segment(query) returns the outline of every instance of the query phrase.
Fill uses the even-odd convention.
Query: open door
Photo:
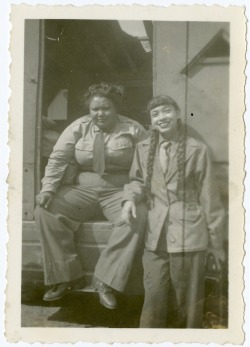
[[[89,113],[81,104],[83,94],[91,84],[105,81],[123,85],[125,89],[124,103],[120,113],[141,123],[147,128],[149,122],[145,110],[148,101],[152,96],[152,22],[122,22],[107,20],[26,20],[25,27],[25,67],[24,84],[25,88],[24,99],[24,151],[23,206],[23,280],[42,280],[43,276],[40,244],[37,235],[33,218],[35,196],[40,190],[41,181],[48,158],[58,137],[65,127],[78,118]],[[90,234],[90,242],[98,244],[98,236],[101,228],[107,240],[109,235],[110,227],[97,225],[92,227],[88,225],[85,231]],[[101,247],[89,250],[80,242],[81,252],[83,259],[90,259],[89,263],[93,267],[99,255]],[[133,37],[129,29],[131,25],[140,30]],[[91,234],[98,235],[96,239]]]

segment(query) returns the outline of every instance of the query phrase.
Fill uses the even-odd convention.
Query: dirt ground
[[[22,295],[22,314],[21,321],[22,327],[98,327],[121,328],[138,328],[141,309],[143,301],[143,297],[139,296],[132,296],[120,295],[117,297],[118,303],[118,309],[114,310],[109,310],[99,304],[99,297],[97,293],[76,292],[70,292],[63,298],[57,301],[49,303],[42,300],[43,293],[39,291],[35,294],[26,293]]]
[[[118,308],[115,310],[108,310],[99,303],[99,295],[95,292],[70,291],[64,298],[54,302],[46,302],[42,300],[44,288],[39,287],[35,288],[24,287],[22,293],[22,300],[21,321],[22,327],[83,327],[88,328],[95,327],[118,328],[138,328],[143,301],[143,296],[127,295],[117,294]],[[209,287],[205,297],[203,321],[203,328],[207,328],[222,329],[227,327],[228,306],[227,297],[222,294],[218,295],[214,295],[212,290]],[[167,327],[174,328],[174,315],[172,315],[168,323]]]

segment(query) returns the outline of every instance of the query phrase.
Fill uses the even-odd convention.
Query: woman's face
[[[95,124],[101,129],[112,129],[114,126],[117,120],[117,114],[116,109],[112,101],[109,99],[103,96],[94,96],[90,102],[89,106],[90,114],[94,124]]]
[[[151,118],[151,122],[154,129],[156,130],[164,136],[164,135],[168,136],[174,133],[177,129],[177,121],[179,117],[179,111],[176,110],[174,106],[170,105],[163,105],[156,107],[150,111]]]

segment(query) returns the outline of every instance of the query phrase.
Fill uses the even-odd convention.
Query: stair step
[[[86,273],[87,281],[91,283],[91,279],[97,262],[101,253],[107,244],[112,231],[113,226],[110,222],[104,221],[97,221],[95,222],[91,222],[83,223],[80,229],[75,234],[76,246],[82,265],[84,273]],[[43,276],[43,268],[41,247],[37,230],[36,232],[35,222],[25,221],[23,225],[22,254],[22,264],[23,276],[22,278],[23,282],[34,281],[32,282],[40,281]]]

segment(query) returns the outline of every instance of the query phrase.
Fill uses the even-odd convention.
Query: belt
[[[103,173],[102,178],[105,174],[118,175],[127,175],[129,174],[129,170],[105,170],[104,175]],[[86,169],[80,169],[80,173],[88,172],[89,173],[94,173],[96,172],[92,169],[88,169],[84,168]]]

